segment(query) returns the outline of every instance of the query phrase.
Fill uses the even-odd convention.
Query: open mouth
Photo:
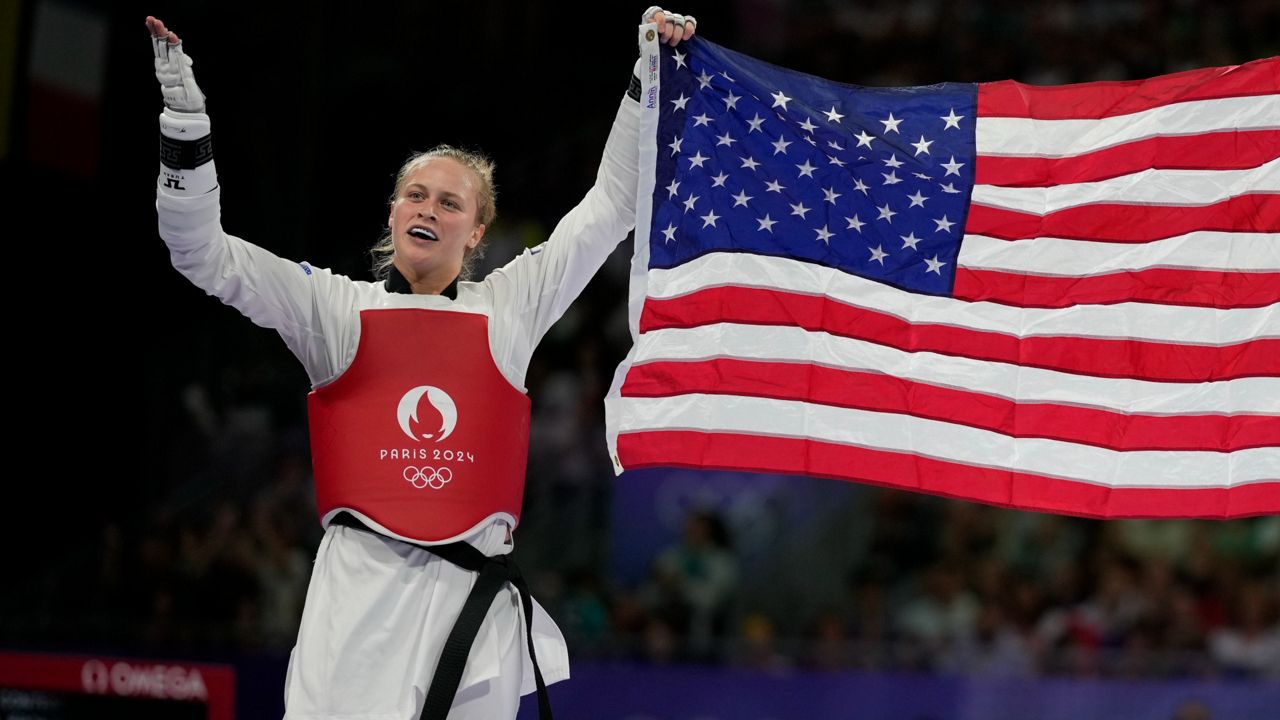
[[[413,227],[408,230],[408,234],[418,239],[432,241],[438,241],[438,238],[435,233],[428,229],[421,227]]]

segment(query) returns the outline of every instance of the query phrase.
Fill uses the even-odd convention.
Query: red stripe
[[[1123,115],[1181,102],[1239,96],[1254,96],[1280,92],[1280,57],[1271,57],[1236,66],[1199,69],[1134,81],[1107,81],[1058,86],[1036,86],[1010,81],[978,84],[978,115],[1043,119],[1095,119]]]
[[[1280,156],[1280,130],[1258,130],[1254,131],[1229,131],[1190,136],[1148,138],[1075,156],[1056,158],[994,156],[978,155],[975,166],[975,183],[1011,187],[1041,187],[1103,180],[1150,169],[1187,169],[1234,170],[1255,168]]]
[[[618,458],[627,470],[653,466],[710,468],[807,475],[863,482],[1022,509],[1101,518],[1230,518],[1280,513],[1280,482],[1266,481],[1224,489],[1119,488],[940,460],[915,454],[851,446],[813,440],[690,431],[647,431],[619,434],[617,441]]]
[[[1230,272],[1226,271],[1156,268],[1078,277],[1051,277],[1003,271],[959,267],[956,272],[954,293],[957,298],[969,301],[988,301],[1021,307],[1044,308],[1063,308],[1081,304],[1112,304],[1131,301],[1182,306],[1210,307],[1220,309],[1260,307],[1280,302],[1280,272]]]
[[[848,305],[830,298],[771,290],[730,286],[704,289],[674,299],[646,299],[640,320],[640,333],[665,328],[688,328],[723,322],[746,324],[793,326],[858,339],[911,352],[930,352],[1096,376],[1174,382],[1197,382],[1280,375],[1280,339],[1263,338],[1222,346],[1183,345],[1132,339],[1045,336],[1022,337],[939,324],[914,324],[887,313]]]
[[[976,204],[971,205],[966,225],[966,232],[1010,240],[1051,237],[1121,243],[1143,243],[1198,231],[1249,232],[1280,232],[1280,194],[1258,193],[1235,197],[1211,205],[1195,207],[1111,204],[1092,204],[1065,209],[1041,215]]]
[[[1084,444],[1120,451],[1146,450],[1227,452],[1256,447],[1280,446],[1280,416],[1204,414],[1200,415],[1154,416],[1048,403],[1021,403],[1002,397],[933,385],[875,372],[847,370],[809,364],[720,358],[700,361],[655,361],[632,366],[620,391],[623,397],[666,397],[691,393],[745,396],[815,403],[831,406],[901,414],[959,424],[1021,438],[1042,438]]]

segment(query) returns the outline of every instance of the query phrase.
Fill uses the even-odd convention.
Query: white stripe
[[[1120,116],[1097,119],[1040,120],[1023,118],[979,117],[976,124],[976,147],[978,155],[998,155],[1044,157],[1062,157],[1078,155],[1150,137],[1192,135],[1217,131],[1275,129],[1280,127],[1280,95],[1269,95],[1183,102]]]
[[[1047,237],[1027,240],[1009,241],[976,234],[965,234],[957,263],[966,268],[996,270],[1050,276],[1090,276],[1120,271],[1159,268],[1256,271],[1280,271],[1280,233],[1234,233],[1210,231],[1199,231],[1143,244],[1123,245]]]
[[[677,297],[702,289],[729,285],[777,289],[806,295],[825,296],[852,306],[887,313],[915,324],[930,323],[1006,334],[1018,337],[1057,336],[1136,339],[1211,346],[1237,343],[1255,339],[1280,337],[1280,306],[1224,310],[1198,307],[1178,307],[1144,303],[1125,303],[1105,306],[1079,305],[1063,309],[1020,308],[991,303],[973,303],[946,297],[923,296],[823,266],[787,259],[741,253],[714,252],[671,269],[652,269],[649,274],[649,296],[655,298]],[[1276,359],[1276,372],[1280,374],[1280,358]]]
[[[977,466],[1005,468],[1053,477],[1063,477],[1114,487],[1163,487],[1172,488],[1229,487],[1257,481],[1280,479],[1280,447],[1256,448],[1227,453],[1184,451],[1117,451],[1055,440],[1016,438],[966,426],[896,414],[840,408],[801,402],[734,396],[690,395],[667,398],[622,398],[619,402],[619,433],[658,429],[716,431],[814,439],[858,446],[908,452]]]
[[[785,326],[738,325],[725,323],[694,328],[656,330],[640,335],[633,358],[633,364],[662,360],[704,360],[722,357],[791,363],[810,362],[831,367],[870,371],[920,382],[1001,397],[1024,403],[1050,403],[1120,412],[1164,415],[1225,413],[1280,415],[1280,378],[1247,378],[1202,384],[1160,383],[1125,379],[1101,378],[1028,367],[1011,372],[1010,365],[925,352],[909,352],[868,342]]]
[[[971,201],[977,204],[1042,215],[1074,207],[1103,203],[1191,207],[1204,206],[1249,193],[1280,193],[1280,158],[1257,167],[1241,170],[1162,170],[1150,169],[1101,181],[1068,184],[1049,187],[1005,187],[989,185],[974,185]]]

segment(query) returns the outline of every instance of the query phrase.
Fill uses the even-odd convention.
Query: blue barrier
[[[1202,720],[1277,720],[1280,716],[1280,683],[1260,681],[1130,681],[1065,679],[1003,680],[895,674],[793,672],[776,673],[720,668],[672,666],[662,667],[576,662],[572,666],[573,679],[551,687],[557,720],[831,720],[851,718],[871,720],[1172,720],[1192,703],[1199,703],[1209,714],[1194,716]],[[522,704],[519,720],[534,720],[538,713],[530,695]]]

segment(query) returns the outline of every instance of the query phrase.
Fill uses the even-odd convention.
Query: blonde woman
[[[286,719],[515,718],[520,696],[538,689],[541,715],[551,716],[544,685],[568,677],[567,649],[559,629],[530,596],[519,573],[507,559],[520,510],[530,418],[523,378],[533,349],[634,224],[639,105],[635,97],[624,97],[607,141],[595,185],[546,240],[476,283],[461,276],[496,214],[492,163],[479,155],[443,145],[413,158],[400,169],[388,215],[388,234],[375,250],[385,277],[374,282],[354,280],[304,262],[289,261],[223,231],[205,102],[179,38],[158,19],[147,17],[165,106],[160,118],[162,145],[157,197],[160,234],[179,273],[263,327],[276,330],[305,367],[313,387],[308,399],[317,500],[326,530],[318,551],[285,687]],[[672,46],[694,33],[694,20],[654,8],[643,15]]]

